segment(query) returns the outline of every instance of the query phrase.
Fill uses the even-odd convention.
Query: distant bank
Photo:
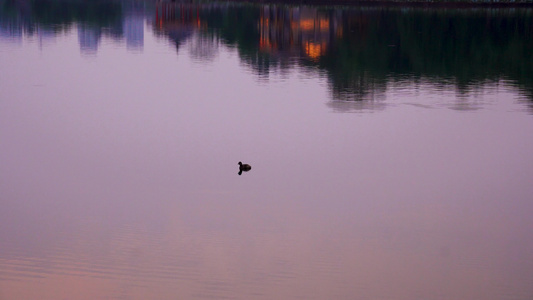
[[[231,2],[267,4],[270,3],[294,5],[338,5],[361,6],[398,6],[421,7],[447,7],[451,8],[466,7],[533,7],[533,0],[218,0],[221,2]],[[190,3],[199,2],[207,2],[210,0],[158,0],[165,2],[186,2]]]

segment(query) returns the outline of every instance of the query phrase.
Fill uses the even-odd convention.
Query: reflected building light
[[[299,28],[303,31],[309,31],[314,30],[315,26],[314,19],[301,19],[299,23]]]
[[[176,50],[179,51],[180,46],[187,40],[192,37],[196,31],[207,28],[207,23],[204,22],[200,16],[201,5],[194,4],[172,3],[166,3],[162,2],[156,6],[155,17],[155,23],[154,30],[157,35],[166,36],[176,45]]]
[[[259,29],[260,37],[259,46],[260,50],[264,51],[265,52],[269,52],[271,51],[273,47],[270,36],[270,21],[269,19],[264,17],[265,16],[261,16],[259,22]]]
[[[337,27],[335,32],[336,38],[336,39],[340,39],[342,38],[344,33],[343,29],[344,28],[340,26],[338,27]]]
[[[83,24],[78,24],[77,28],[78,32],[78,39],[80,47],[81,54],[96,54],[100,40],[101,36],[101,31],[96,28],[92,28]]]
[[[319,30],[324,31],[325,31],[329,30],[330,26],[330,20],[326,18],[320,18],[318,23],[319,27]]]
[[[324,43],[315,43],[311,41],[306,41],[304,44],[304,51],[305,53],[311,60],[316,61],[320,58],[320,56],[324,55],[326,51],[326,44]]]
[[[280,11],[274,7],[262,10],[258,24],[259,32],[260,36],[259,41],[259,47],[261,51],[278,56],[303,56],[313,61],[318,61],[320,57],[325,55],[330,40],[335,38],[329,35],[338,34],[342,35],[342,31],[336,32],[337,28],[334,21],[327,15],[318,11],[316,8],[303,8],[299,7]]]

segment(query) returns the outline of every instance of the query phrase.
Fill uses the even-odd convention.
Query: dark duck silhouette
[[[239,164],[239,171],[238,175],[241,175],[243,171],[244,172],[247,172],[251,170],[251,166],[248,164],[244,164],[241,162],[237,163]]]

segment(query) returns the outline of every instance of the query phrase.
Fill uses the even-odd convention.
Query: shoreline
[[[364,7],[402,7],[425,8],[533,8],[533,0],[523,1],[502,1],[448,0],[438,1],[440,0],[212,0],[202,0],[198,1],[192,0],[160,0],[156,2],[185,3],[208,2],[229,2],[255,4],[274,4],[297,5],[341,6]]]

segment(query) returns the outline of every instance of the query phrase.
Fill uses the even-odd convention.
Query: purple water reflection
[[[129,53],[128,45],[113,43],[103,38],[94,57],[81,56],[79,34],[74,30],[56,38],[55,42],[40,48],[37,39],[26,39],[18,46],[0,44],[0,202],[0,299],[96,299],[109,298],[150,299],[231,298],[242,299],[529,299],[533,294],[532,184],[533,119],[524,109],[518,89],[505,81],[487,82],[477,92],[462,96],[429,80],[391,82],[372,101],[354,102],[333,100],[327,78],[298,66],[287,72],[271,72],[265,82],[240,61],[237,50],[217,44],[217,53],[202,61],[194,50],[177,52],[151,30],[144,30],[142,52]],[[249,162],[254,169],[238,177],[238,161]],[[183,49],[194,49],[200,42],[191,37]]]

